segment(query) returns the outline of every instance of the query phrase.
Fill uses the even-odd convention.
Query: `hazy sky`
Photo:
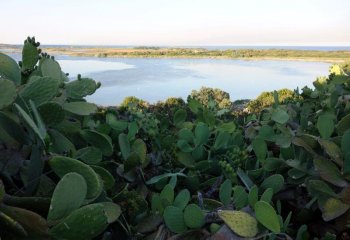
[[[120,45],[262,45],[350,45],[350,0],[44,0],[0,0],[0,43],[22,43],[25,37],[34,35],[42,44],[97,44]]]

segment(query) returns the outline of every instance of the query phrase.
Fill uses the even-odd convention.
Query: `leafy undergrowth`
[[[29,38],[24,42],[22,62],[17,63],[5,54],[0,55],[0,239],[237,239],[337,239],[346,239],[350,223],[350,81],[348,69],[335,65],[331,67],[329,76],[314,81],[315,90],[305,88],[300,92],[296,90],[291,99],[280,103],[278,93],[273,94],[274,100],[271,106],[250,114],[243,112],[235,113],[217,104],[209,97],[203,105],[196,94],[184,101],[176,99],[154,106],[150,106],[132,98],[121,107],[99,108],[83,99],[88,95],[93,94],[100,85],[93,80],[79,76],[73,81],[69,81],[54,58],[40,51],[34,38]]]

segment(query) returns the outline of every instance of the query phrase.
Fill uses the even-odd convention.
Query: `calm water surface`
[[[102,83],[101,88],[97,90],[95,94],[86,98],[90,101],[102,105],[119,105],[126,96],[135,96],[153,103],[172,97],[181,97],[186,99],[193,89],[198,89],[203,86],[219,88],[229,93],[232,100],[254,98],[264,91],[270,91],[285,88],[293,89],[307,86],[312,87],[312,82],[319,76],[327,75],[330,64],[319,62],[285,61],[278,61],[264,60],[254,61],[236,60],[206,59],[132,58],[100,58],[78,57],[58,56],[57,59],[65,72],[69,72],[72,79],[80,72],[83,76],[92,78]]]

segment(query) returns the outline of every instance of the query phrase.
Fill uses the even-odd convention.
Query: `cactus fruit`
[[[244,237],[249,238],[253,238],[258,232],[257,222],[256,219],[247,213],[242,211],[238,211],[222,210],[223,211],[218,211],[218,214],[221,219],[227,224],[230,229],[238,235]]]
[[[32,100],[35,104],[37,107],[44,103],[45,103],[51,100],[57,95],[59,87],[59,82],[56,80],[52,78],[48,77],[41,77],[29,82],[19,93],[24,100],[27,101]]]
[[[50,235],[56,239],[69,239],[80,240],[92,239],[100,234],[107,228],[108,224],[108,218],[105,213],[105,209],[104,205],[100,203],[92,204],[80,208],[74,211],[67,217],[61,222],[49,230]]]
[[[0,78],[0,87],[1,91],[0,98],[0,109],[2,109],[8,106],[13,103],[13,102],[16,98],[17,97],[16,88],[15,84],[11,81],[7,79],[4,79]]]
[[[14,60],[10,57],[2,53],[0,53],[0,78],[5,78],[12,81],[17,85],[19,85],[21,82],[21,73],[20,69],[15,60]]]
[[[57,184],[52,197],[49,212],[47,218],[49,222],[53,222],[61,220],[67,216],[73,211],[79,208],[83,203],[85,199],[87,192],[87,185],[85,179],[81,175],[77,173],[71,172],[64,175],[62,179]]]
[[[94,80],[87,78],[81,78],[81,79],[69,82],[68,84],[67,82],[65,89],[66,89],[67,97],[74,99],[80,99],[88,95],[90,95],[94,93],[98,87],[96,82]]]
[[[93,130],[85,130],[80,132],[82,138],[93,146],[98,148],[102,151],[103,155],[107,156],[111,156],[113,152],[113,147],[111,138],[107,135],[103,134]]]
[[[49,160],[49,164],[53,170],[59,177],[63,177],[66,174],[70,172],[75,172],[79,174],[84,177],[87,184],[87,192],[86,197],[88,201],[94,199],[98,197],[102,190],[103,185],[99,177],[95,171],[89,166],[78,160],[66,157],[59,156],[55,156]]]
[[[181,209],[178,208],[173,206],[169,206],[165,208],[164,213],[163,215],[166,226],[170,229],[169,230],[175,233],[182,233],[186,231],[188,229],[187,228],[184,221],[184,215]]]
[[[198,205],[194,204],[190,204],[185,208],[184,213],[184,221],[187,227],[195,229],[201,228],[204,225],[205,221],[203,212]]]
[[[97,107],[95,104],[84,102],[67,102],[63,104],[64,111],[65,110],[74,114],[82,116],[87,116],[96,112],[97,111]]]

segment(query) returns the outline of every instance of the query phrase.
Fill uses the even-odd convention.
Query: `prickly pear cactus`
[[[17,97],[16,88],[15,84],[11,81],[6,79],[1,79],[0,77],[0,87],[1,91],[0,98],[0,109],[2,109],[10,105],[15,99]]]
[[[38,106],[51,100],[58,94],[60,83],[56,80],[49,77],[41,77],[43,78],[38,78],[32,81],[31,81],[27,84],[25,86],[19,93],[24,100],[27,101],[31,100],[36,104],[34,105]]]
[[[85,179],[79,174],[73,172],[65,174],[63,177],[58,183],[56,187],[52,196],[49,212],[47,217],[48,221],[53,222],[62,219],[67,216],[73,211],[79,208],[83,203],[85,199],[87,192],[87,185]]]
[[[85,206],[74,211],[60,223],[55,226],[49,230],[49,234],[56,239],[71,239],[80,240],[92,239],[100,234],[107,228],[108,224],[108,218],[105,213],[105,209],[103,204],[97,203]]]
[[[33,69],[34,67],[37,63],[39,59],[39,53],[42,51],[39,49],[38,48],[40,44],[39,42],[35,42],[35,38],[33,37],[31,38],[29,37],[25,40],[22,52],[22,61],[21,65],[22,69],[22,72],[26,72]]]
[[[240,236],[250,238],[255,237],[258,232],[257,223],[256,219],[247,213],[246,213],[242,211],[237,211],[223,210],[218,212],[219,217],[230,227],[230,229]]]
[[[89,78],[81,78],[79,74],[78,76],[78,80],[72,81],[66,84],[65,89],[66,89],[67,97],[74,99],[80,99],[87,96],[92,94],[100,87],[100,83],[97,83],[93,80]]]
[[[195,229],[197,228],[201,228],[204,225],[205,221],[203,212],[198,205],[194,204],[190,204],[185,208],[184,213],[184,221],[187,227]]]
[[[19,67],[15,60],[14,60],[10,57],[2,53],[0,53],[0,78],[5,78],[12,81],[17,85],[19,85],[21,82],[21,72]]]
[[[166,225],[169,229],[171,231],[175,233],[182,233],[186,231],[187,229],[186,224],[185,226],[183,211],[179,208],[172,206],[168,206],[164,211],[163,217]]]
[[[56,62],[53,58],[49,58],[45,57],[40,61],[39,66],[40,70],[42,74],[42,76],[51,78],[57,80],[61,82],[62,80],[62,71],[60,66],[57,61]]]
[[[65,114],[65,113],[61,105],[55,102],[47,102],[38,107],[38,110],[46,126],[54,126],[58,124],[64,120]]]
[[[87,192],[86,197],[88,201],[96,198],[101,193],[103,186],[102,182],[100,178],[97,174],[91,167],[80,161],[75,159],[60,156],[56,156],[49,160],[49,164],[53,170],[59,177],[62,177],[66,174],[70,172],[75,172],[83,176],[86,182],[87,186]]]

